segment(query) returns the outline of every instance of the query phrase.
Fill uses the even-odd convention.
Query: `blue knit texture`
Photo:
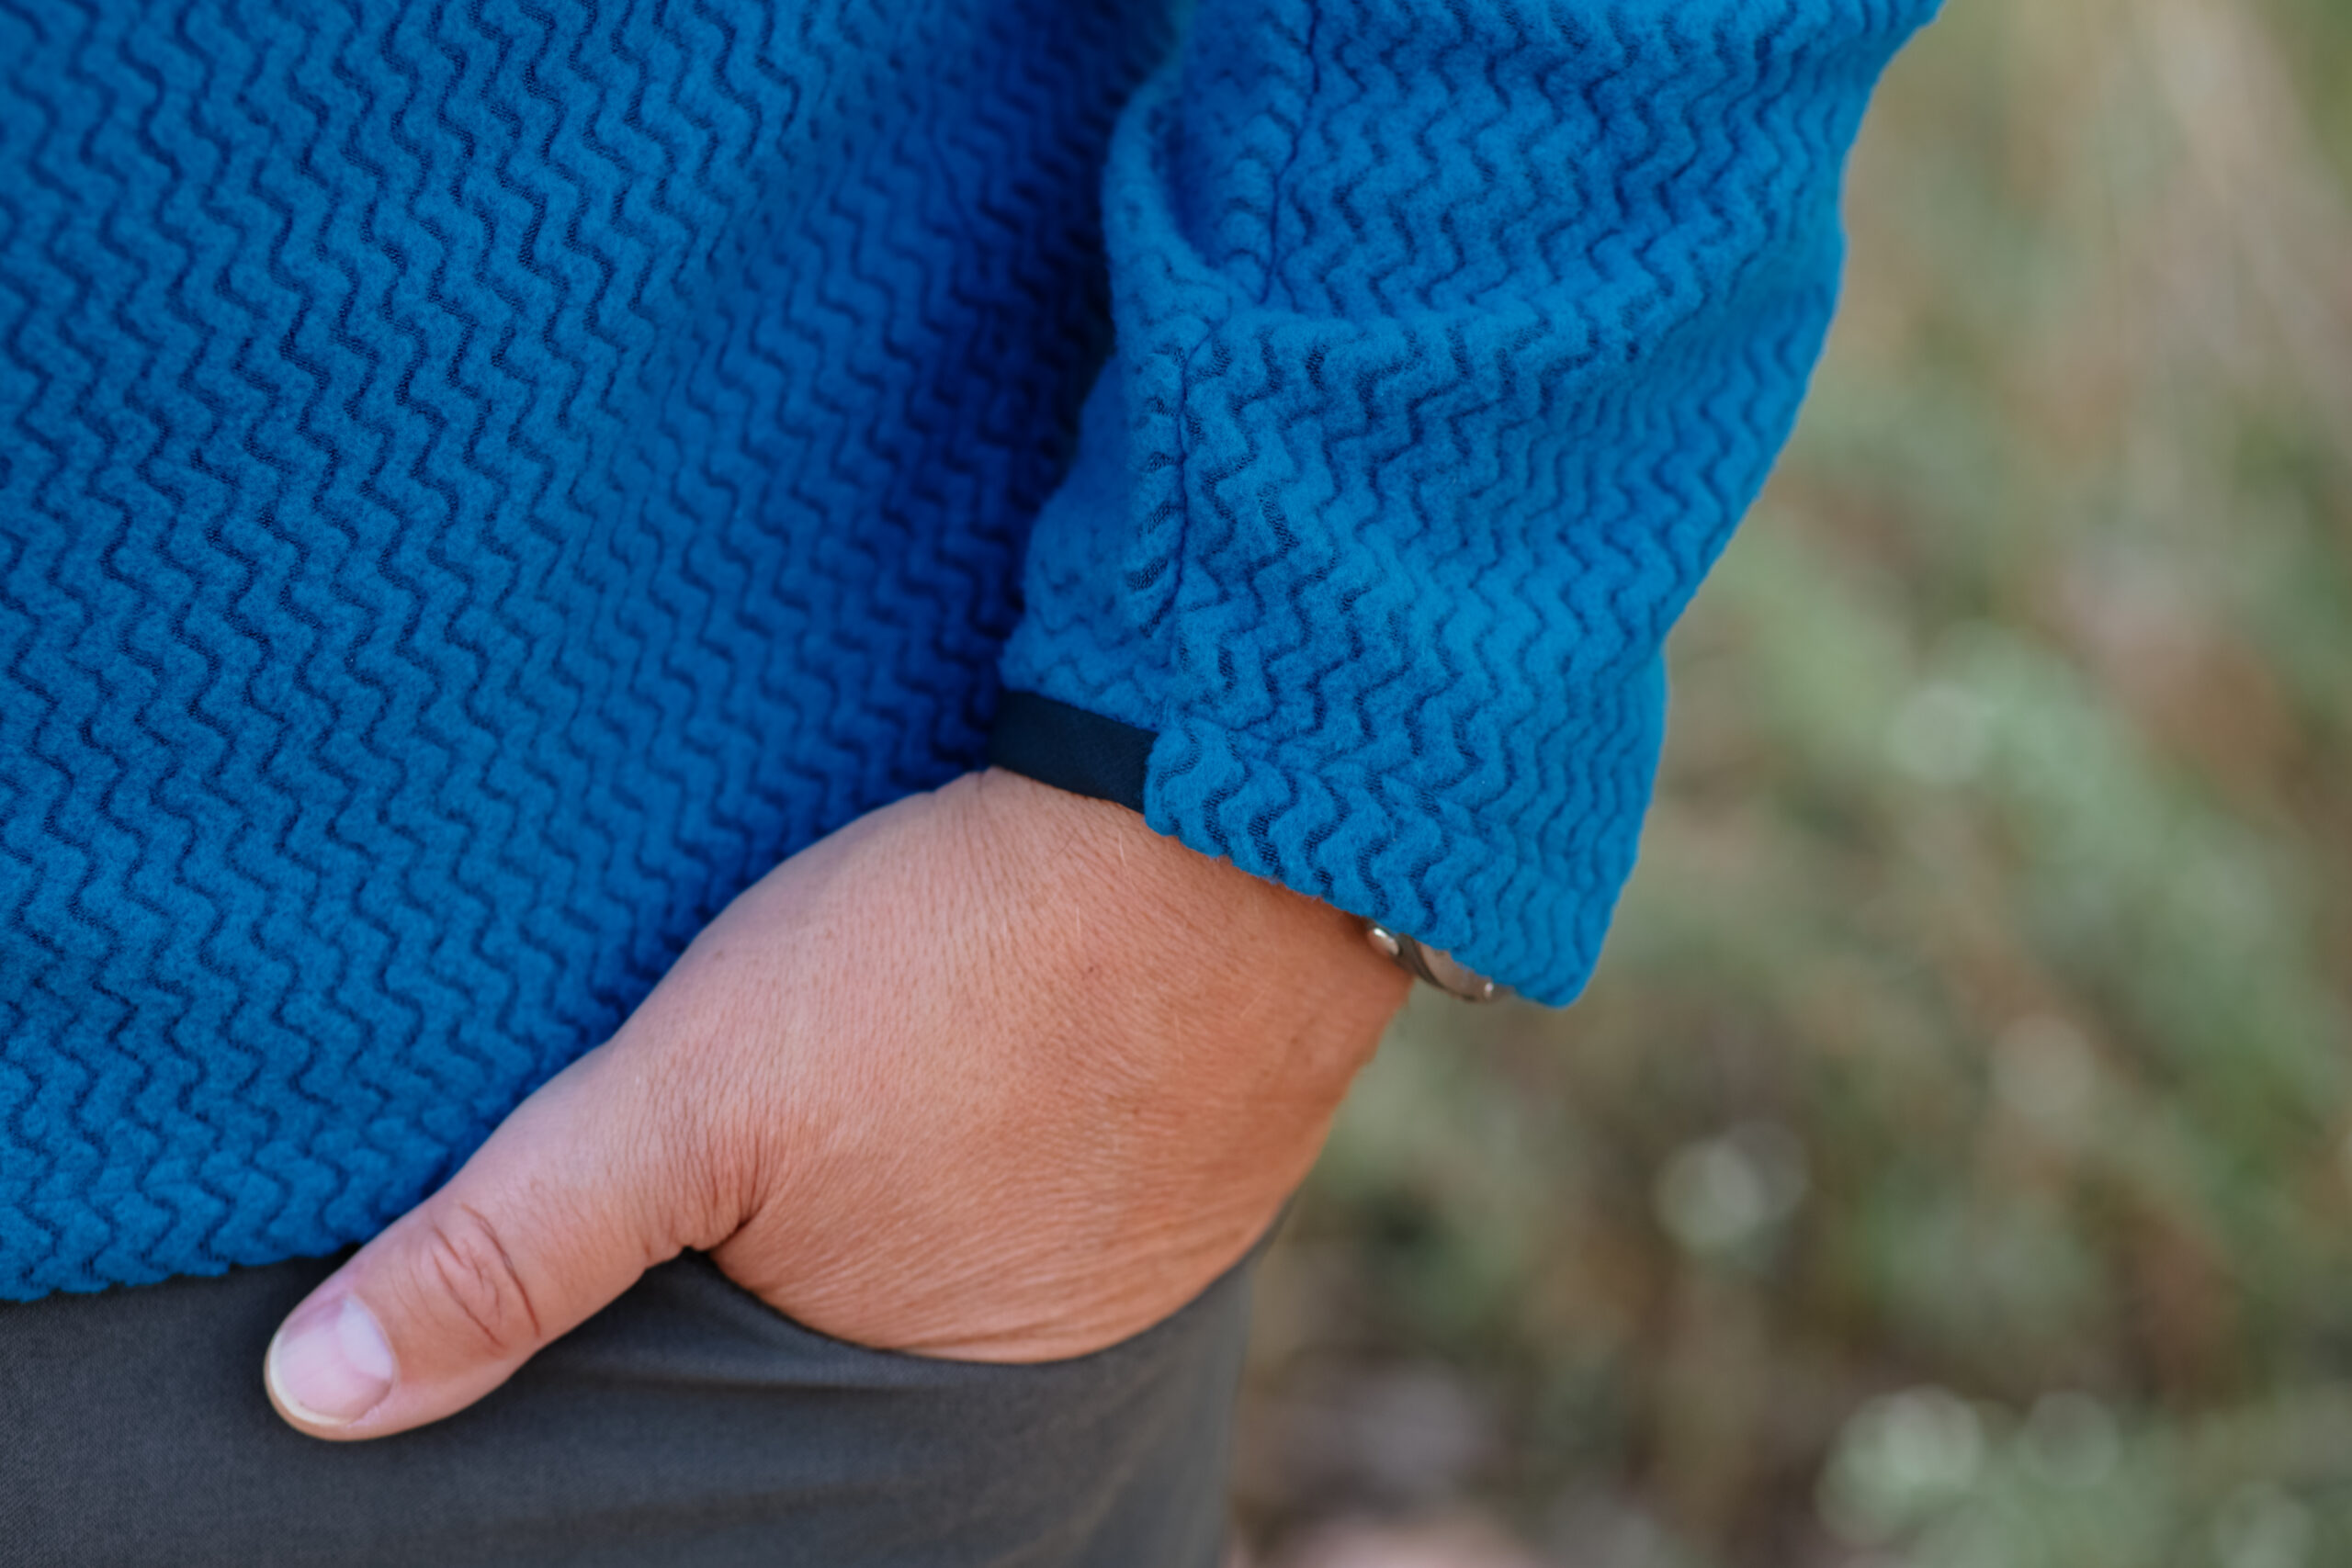
[[[1433,6],[1411,0],[1203,0],[1182,58],[1154,74],[1126,108],[1111,150],[1104,204],[1119,355],[1088,400],[1078,467],[1036,523],[1005,682],[1158,731],[1145,792],[1151,823],[1205,852],[1410,932],[1542,1001],[1566,1002],[1586,981],[1634,855],[1663,731],[1662,639],[1758,491],[1788,431],[1831,314],[1842,247],[1836,204],[1843,159],[1881,67],[1932,7],[1919,0],[1592,0]]]
[[[0,1294],[20,1297],[322,1252],[376,1231],[445,1178],[529,1089],[609,1033],[710,915],[777,860],[867,809],[966,772],[981,754],[1028,522],[1068,465],[1077,404],[1109,344],[1098,215],[1101,159],[1119,105],[1173,40],[1157,0],[889,0],[888,5],[144,4],[0,6]]]
[[[973,766],[1002,679],[1155,729],[1148,815],[1189,843],[1410,930],[1555,1000],[1582,977],[1630,853],[1660,723],[1657,644],[1781,440],[1831,302],[1837,167],[1877,67],[1925,6],[1887,0],[1419,6],[1201,0],[1181,55],[1174,0],[0,0],[0,1296],[28,1297],[319,1253],[371,1234],[444,1179],[529,1089],[609,1033],[713,912],[778,860],[864,812]]]

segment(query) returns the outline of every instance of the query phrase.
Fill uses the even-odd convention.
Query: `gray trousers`
[[[1018,1368],[927,1359],[850,1347],[786,1321],[693,1254],[655,1270],[612,1307],[540,1355],[482,1404],[437,1426],[372,1442],[338,1446],[303,1438],[277,1421],[262,1393],[261,1356],[274,1327],[335,1260],[296,1262],[100,1294],[0,1304],[0,1566],[244,1568],[317,1563],[350,1568],[765,1565],[1215,1568],[1224,1534],[1227,1447],[1255,1254],[1176,1316],[1122,1346],[1079,1359]]]

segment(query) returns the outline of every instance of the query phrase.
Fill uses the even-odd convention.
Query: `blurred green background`
[[[1851,166],[1847,302],[1804,423],[1780,473],[1676,637],[1672,737],[1642,863],[1588,998],[1566,1013],[1415,1003],[1360,1086],[1263,1283],[1237,1475],[1247,1561],[1262,1568],[2309,1568],[2352,1562],[2352,0],[1955,0],[1889,75]]]

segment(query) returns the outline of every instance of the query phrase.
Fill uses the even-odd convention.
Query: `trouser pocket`
[[[335,1563],[341,1568],[1214,1568],[1223,1534],[1231,1407],[1247,1327],[1248,1260],[1170,1319],[1106,1351],[1035,1366],[933,1359],[851,1346],[793,1324],[690,1255],[663,1266],[474,1408],[433,1427],[363,1444],[323,1444],[284,1427],[261,1395],[260,1356],[275,1325],[338,1260],[296,1262],[105,1294],[0,1305],[0,1495],[9,1499],[0,1566],[52,1568]]]

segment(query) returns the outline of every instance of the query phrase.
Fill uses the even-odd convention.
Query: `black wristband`
[[[1142,812],[1148,755],[1157,734],[1040,694],[1007,690],[1001,694],[988,749],[988,763],[1078,795],[1111,801]]]

